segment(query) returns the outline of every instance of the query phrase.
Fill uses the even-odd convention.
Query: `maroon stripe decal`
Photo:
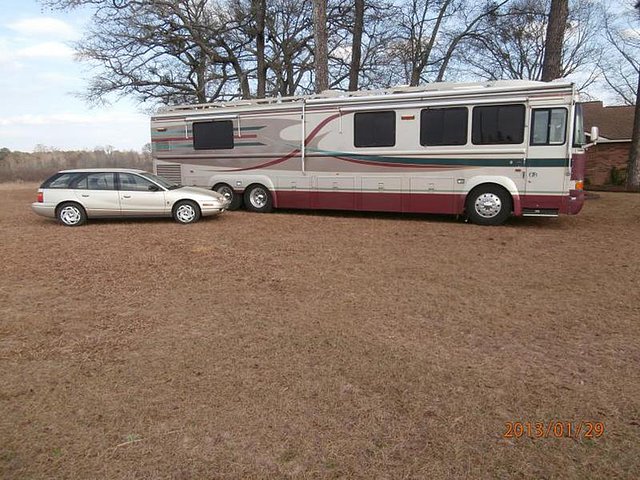
[[[254,166],[245,168],[231,169],[225,171],[243,171],[263,168],[281,163],[295,156],[300,153],[300,149],[296,149],[284,156],[268,162]],[[338,113],[328,117],[324,120],[314,129],[310,133],[305,140],[305,145],[307,145],[319,132],[325,125],[334,119],[339,117],[342,113]]]

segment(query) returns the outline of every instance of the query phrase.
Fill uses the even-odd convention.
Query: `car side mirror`
[[[599,138],[599,128],[596,126],[592,126],[590,132],[590,142],[595,144]]]
[[[160,189],[161,188],[154,184],[150,184],[148,188],[149,191],[156,192],[160,190]]]

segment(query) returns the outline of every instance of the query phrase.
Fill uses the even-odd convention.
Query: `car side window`
[[[48,180],[44,183],[41,188],[57,188],[64,189],[71,188],[70,184],[77,176],[77,174],[71,173],[63,173],[61,174],[57,174],[53,177]]]
[[[115,190],[115,179],[113,173],[89,173],[78,181],[76,185],[73,186],[73,188],[93,190]]]
[[[138,175],[126,173],[119,173],[120,185],[120,190],[125,191],[149,191],[149,187],[154,184],[150,181]]]

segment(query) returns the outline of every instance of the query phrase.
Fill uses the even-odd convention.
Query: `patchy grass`
[[[640,470],[640,270],[640,196],[605,193],[587,203],[581,216],[552,219],[515,219],[502,228],[481,228],[443,217],[342,213],[283,212],[267,215],[233,212],[186,227],[164,220],[91,222],[83,228],[63,228],[28,211],[36,185],[16,185],[0,189],[0,413],[0,477],[5,478],[415,478],[635,478]],[[503,439],[506,421],[554,422],[604,421],[606,433],[599,439]]]

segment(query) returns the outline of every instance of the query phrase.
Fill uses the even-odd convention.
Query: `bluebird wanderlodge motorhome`
[[[573,83],[517,81],[466,84],[432,84],[420,87],[357,92],[330,92],[309,96],[213,103],[166,108],[151,118],[151,133],[156,173],[178,183],[211,188],[232,199],[232,209],[245,204],[246,209],[266,213],[274,208],[292,208],[464,214],[477,224],[500,224],[511,215],[549,216],[578,213],[582,207],[585,160],[582,112]],[[594,128],[592,142],[598,136]]]

